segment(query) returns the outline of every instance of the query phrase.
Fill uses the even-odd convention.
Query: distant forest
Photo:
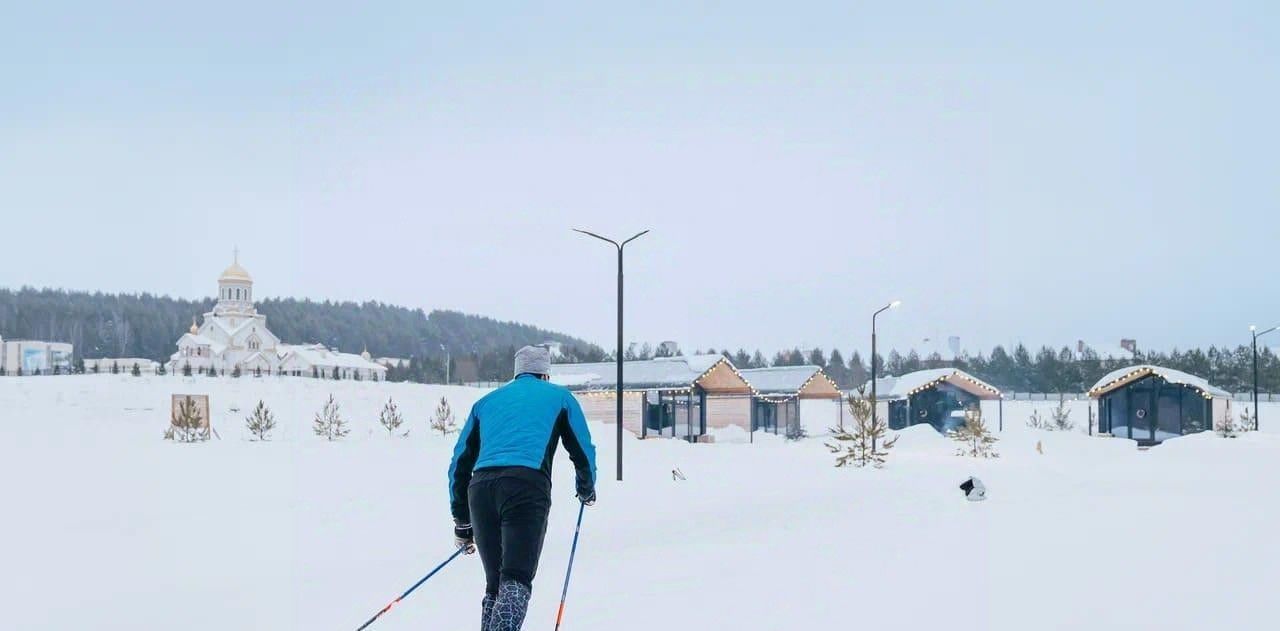
[[[427,312],[375,302],[318,302],[290,299],[266,299],[256,304],[274,333],[287,343],[319,343],[355,354],[367,348],[375,357],[397,357],[415,360],[409,367],[391,369],[388,379],[443,383],[447,355],[456,382],[460,363],[466,363],[468,376],[485,382],[510,379],[513,351],[523,345],[553,341],[562,343],[563,362],[611,360],[613,354],[577,338],[518,323],[442,310]],[[189,300],[143,294],[109,294],[26,288],[15,291],[0,288],[0,334],[6,339],[32,339],[73,343],[77,361],[87,357],[139,357],[165,361],[174,351],[177,338],[190,327],[193,318],[212,310],[214,299]],[[1252,388],[1252,352],[1247,346],[1140,353],[1136,360],[1102,359],[1087,353],[1079,358],[1070,348],[1030,350],[1021,344],[1010,351],[998,346],[989,353],[953,361],[894,350],[879,358],[880,370],[889,375],[902,375],[916,370],[952,366],[965,370],[1003,390],[1013,392],[1084,392],[1107,372],[1137,363],[1152,363],[1198,375],[1231,392],[1244,392]],[[846,360],[839,351],[791,349],[766,357],[762,352],[706,350],[726,355],[739,368],[818,364],[842,387],[850,388],[866,383],[870,367],[858,351]],[[1280,360],[1269,348],[1259,347],[1259,382],[1262,392],[1280,392]],[[663,355],[663,347],[646,344],[626,350],[625,359],[642,359]]]
[[[512,355],[520,346],[551,341],[560,342],[568,360],[597,361],[606,356],[600,348],[577,338],[527,325],[449,311],[427,312],[375,302],[317,302],[288,298],[260,300],[255,307],[267,318],[270,329],[285,343],[321,343],[345,352],[358,353],[366,348],[374,356],[419,359],[408,371],[400,370],[398,378],[422,381],[444,381],[446,351],[455,360],[468,357],[478,365],[478,377],[484,381],[510,378]],[[147,294],[111,294],[25,288],[18,290],[0,289],[0,334],[6,339],[30,339],[73,343],[77,362],[87,357],[138,357],[164,361],[175,351],[177,339],[191,327],[192,319],[212,310],[215,299],[190,300]]]

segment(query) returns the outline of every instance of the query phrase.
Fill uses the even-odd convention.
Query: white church
[[[293,345],[284,344],[268,329],[265,316],[257,312],[253,302],[253,279],[239,263],[237,254],[234,261],[218,278],[218,300],[212,312],[204,314],[203,321],[198,327],[193,319],[192,328],[177,341],[177,349],[166,366],[171,375],[204,374],[233,375],[237,367],[243,376],[280,375],[382,381],[388,368],[372,361],[367,351],[358,355],[331,350],[321,344]]]

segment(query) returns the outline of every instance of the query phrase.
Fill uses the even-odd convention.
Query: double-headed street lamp
[[[1258,331],[1256,326],[1251,325],[1250,329],[1252,336],[1253,374],[1253,395],[1254,417],[1254,431],[1258,431],[1259,417],[1259,412],[1258,393],[1259,389],[1258,382],[1259,371],[1258,366],[1258,355],[1257,342],[1258,338],[1277,330],[1280,326],[1275,326],[1260,332]]]
[[[873,313],[872,320],[871,355],[870,361],[871,367],[871,413],[872,427],[876,427],[878,403],[876,379],[877,381],[877,361],[876,318],[880,313],[900,306],[902,300],[895,300]],[[874,450],[875,446],[873,441],[872,449]]]
[[[586,230],[574,229],[574,231],[612,244],[617,249],[617,338],[615,355],[617,368],[616,383],[616,473],[618,481],[622,481],[623,477],[623,299],[624,293],[623,254],[625,246],[632,241],[649,232],[645,230],[627,239],[621,243]]]

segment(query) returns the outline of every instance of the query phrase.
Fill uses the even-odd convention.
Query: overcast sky
[[[615,258],[606,245],[569,232],[575,226],[621,236],[653,230],[628,248],[628,340],[677,340],[689,347],[869,347],[869,313],[894,298],[904,306],[881,320],[882,344],[901,348],[955,334],[970,351],[1021,341],[1033,346],[1134,337],[1146,348],[1244,343],[1249,323],[1280,324],[1280,15],[1274,3],[1094,3],[1030,10],[1025,3],[773,3],[711,8],[695,3],[409,3],[311,3],[223,3],[180,9],[168,2],[0,8],[0,285],[210,296],[236,245],[260,295],[380,301],[516,319],[613,345]]]

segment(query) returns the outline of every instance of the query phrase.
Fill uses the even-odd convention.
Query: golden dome
[[[198,326],[197,326],[195,317],[193,316],[192,324],[189,330],[190,334],[197,335],[199,332]]]
[[[228,281],[233,281],[252,282],[252,278],[244,268],[237,263],[234,263],[223,271],[219,278],[219,282]]]

